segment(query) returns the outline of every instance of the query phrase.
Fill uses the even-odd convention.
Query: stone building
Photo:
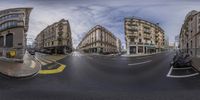
[[[70,25],[68,20],[63,19],[58,22],[53,23],[53,24],[48,26],[38,34],[35,40],[36,42],[36,50],[39,51],[49,53],[68,53],[72,52],[72,46],[73,48],[72,43],[71,32]]]
[[[84,36],[82,40],[79,44],[77,48],[82,51],[88,53],[100,53],[105,54],[116,53],[118,52],[117,47],[117,42],[116,44],[117,38],[112,34],[114,33],[112,33],[105,28],[99,25],[97,25],[94,27],[86,33],[86,35]]]
[[[26,38],[29,25],[29,16],[32,9],[33,8],[10,8],[12,9],[1,10],[0,13],[0,56],[8,58],[10,58],[10,60],[18,60],[22,61],[25,52],[26,46]]]
[[[179,47],[181,50],[194,56],[200,56],[200,12],[193,10],[191,11],[186,15],[183,25],[182,25],[179,37]]]
[[[156,24],[150,22],[145,20],[133,17],[129,17],[131,18],[125,18],[124,24],[125,32],[125,38],[126,42],[127,54],[142,54],[157,53],[163,51],[165,49],[164,46],[165,39],[164,30]]]

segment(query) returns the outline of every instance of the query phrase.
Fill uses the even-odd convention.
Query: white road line
[[[176,78],[184,78],[198,75],[199,73],[190,74],[186,75],[171,75],[171,73],[173,69],[177,69],[178,68],[173,68],[173,66],[171,66],[171,67],[167,75],[166,74],[167,77]],[[188,66],[187,68],[189,68]],[[190,68],[192,68],[191,66]]]
[[[151,62],[153,60],[150,60],[146,61],[137,63],[129,64],[127,65],[131,66],[138,65]]]
[[[172,71],[173,67],[172,65],[167,75],[167,78],[168,76],[169,78]]]
[[[48,63],[52,63],[53,62],[48,60],[50,59],[40,57],[41,60]]]
[[[140,59],[149,58],[151,56],[148,56],[144,57],[137,58],[135,59]]]
[[[198,75],[200,73],[193,73],[195,74],[183,75],[178,75],[180,76],[176,75],[177,76],[174,75],[170,75],[166,77],[177,78],[185,78]]]
[[[38,60],[42,65],[46,65],[48,63],[43,62],[43,61],[36,57],[35,56],[36,60]]]
[[[193,67],[188,67],[184,68],[172,68],[175,70],[182,70],[191,69]]]

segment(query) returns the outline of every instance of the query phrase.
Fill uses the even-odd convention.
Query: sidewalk
[[[126,54],[120,56],[124,57],[134,57],[147,56],[157,54],[164,53],[166,52],[161,52],[157,53],[147,54],[132,54],[130,55]]]
[[[87,55],[100,56],[109,57],[114,56],[118,56],[118,54],[105,54],[107,55],[96,53],[84,53],[82,54]]]
[[[18,78],[29,77],[33,76],[37,74],[41,68],[41,66],[30,54],[26,52],[23,59],[24,61],[23,63],[15,62],[7,61],[3,58],[0,58],[0,73],[7,76],[12,77]]]
[[[200,57],[196,57],[192,58],[192,63],[193,67],[195,67],[199,72],[200,70]]]

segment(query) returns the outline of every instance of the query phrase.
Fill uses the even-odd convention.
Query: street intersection
[[[46,99],[51,100],[58,99],[89,100],[103,100],[101,99],[108,100],[156,100],[154,99],[164,100],[168,99],[173,100],[181,99],[182,100],[188,100],[189,98],[198,99],[198,95],[200,87],[200,76],[198,75],[193,76],[185,78],[181,77],[176,78],[167,76],[171,68],[170,65],[171,60],[175,54],[172,52],[168,52],[151,55],[147,56],[137,57],[106,56],[83,54],[78,52],[74,52],[71,54],[67,55],[64,57],[58,57],[55,62],[67,66],[61,72],[52,74],[39,74],[33,78],[12,80],[5,78],[1,77],[0,88],[1,99],[30,100],[41,100]],[[49,56],[51,59],[50,55],[45,55],[45,57]],[[42,67],[48,67],[47,65]]]

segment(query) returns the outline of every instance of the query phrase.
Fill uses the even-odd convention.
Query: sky
[[[11,8],[24,7],[32,7],[33,9],[31,13],[30,18],[28,34],[27,39],[28,37],[28,44],[32,43],[37,35],[45,28],[50,25],[64,18],[69,21],[72,33],[73,46],[76,47],[83,37],[90,29],[96,25],[101,25],[106,28],[122,41],[123,46],[125,46],[124,19],[126,17],[135,17],[144,19],[153,23],[159,23],[160,27],[164,30],[166,35],[169,39],[170,42],[174,42],[175,36],[179,34],[180,30],[185,18],[186,14],[192,10],[200,11],[200,1],[196,0],[0,0],[0,10]]]

